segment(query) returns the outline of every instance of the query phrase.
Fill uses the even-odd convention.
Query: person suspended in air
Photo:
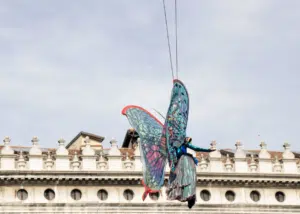
[[[137,132],[140,138],[140,143],[139,143],[143,168],[143,178],[142,183],[145,187],[145,191],[142,197],[144,201],[149,193],[159,192],[164,183],[166,162],[168,162],[171,170],[167,190],[167,199],[172,200],[178,200],[183,202],[188,201],[188,207],[190,208],[195,204],[196,198],[195,192],[196,190],[196,169],[197,159],[187,152],[187,148],[191,149],[195,151],[211,152],[213,150],[199,148],[191,144],[192,139],[186,137],[186,129],[188,120],[189,106],[189,97],[185,86],[179,79],[174,79],[170,103],[164,125],[154,116],[149,112],[141,107],[132,105],[127,106],[122,110],[122,114],[127,116],[130,124]]]

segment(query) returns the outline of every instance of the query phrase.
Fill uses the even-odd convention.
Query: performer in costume
[[[199,148],[191,144],[191,138],[186,138],[186,129],[188,120],[189,106],[189,97],[186,88],[182,82],[177,79],[173,81],[173,87],[171,96],[171,100],[164,125],[150,113],[141,107],[137,106],[127,106],[122,110],[122,114],[127,116],[129,122],[139,135],[140,141],[141,158],[143,165],[143,179],[142,183],[145,187],[145,191],[142,197],[143,201],[149,193],[159,192],[164,182],[164,177],[165,167],[167,159],[171,170],[169,182],[167,190],[168,199],[172,200],[187,201],[190,208],[194,205],[196,198],[195,194],[196,182],[196,171],[195,167],[196,159],[186,152],[187,148],[197,151],[212,151]]]
[[[209,149],[204,149],[191,144],[192,139],[187,137],[184,142],[176,151],[177,159],[179,160],[177,164],[175,169],[170,171],[169,183],[166,192],[168,200],[178,200],[182,202],[188,201],[188,208],[192,208],[196,201],[196,194],[195,194],[197,178],[196,171],[196,167],[198,160],[194,157],[191,154],[187,153],[187,148],[191,149],[198,152],[209,152],[214,151]]]

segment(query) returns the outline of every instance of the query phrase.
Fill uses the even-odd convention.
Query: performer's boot
[[[191,209],[194,205],[196,201],[196,198],[194,197],[189,200],[188,201],[188,207]]]

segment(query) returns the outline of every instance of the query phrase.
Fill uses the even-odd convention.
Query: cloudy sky
[[[104,143],[108,148],[110,138],[115,137],[120,145],[129,126],[127,119],[120,114],[124,105],[133,104],[140,105],[150,110],[154,108],[165,114],[168,107],[172,84],[163,14],[162,1],[137,0],[41,1],[37,0],[19,1],[6,0],[0,2],[0,97],[1,115],[0,137],[10,136],[14,145],[30,146],[32,136],[38,136],[42,147],[57,147],[57,140],[63,136],[68,142],[81,130],[107,137]],[[211,140],[216,140],[219,148],[233,148],[237,140],[242,141],[246,149],[258,149],[260,141],[265,140],[270,149],[281,150],[284,141],[290,142],[293,150],[300,150],[300,102],[299,98],[300,84],[300,38],[300,0],[283,1],[279,0],[216,0],[212,1],[196,0],[179,0],[179,77],[186,85],[190,94],[190,112],[188,128],[188,135],[193,137],[193,142],[202,147],[208,147]],[[166,0],[172,41],[174,49],[174,27],[173,0]]]

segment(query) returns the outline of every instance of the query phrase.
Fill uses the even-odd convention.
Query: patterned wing
[[[171,96],[171,100],[167,114],[163,132],[162,136],[162,140],[166,140],[168,147],[168,158],[170,167],[173,172],[177,162],[176,149],[180,147],[184,142],[186,135],[186,131],[188,119],[189,107],[189,96],[186,88],[181,81],[177,79],[173,81],[173,87]]]
[[[163,126],[161,122],[157,119],[150,113],[144,109],[138,106],[127,106],[122,110],[122,114],[127,116],[128,120],[132,127],[136,130],[139,135],[140,139],[140,145],[141,157],[143,165],[143,177],[144,185],[148,188],[148,192],[154,192],[160,190],[160,189],[164,182],[164,174],[167,156],[167,151],[166,144],[161,144],[161,137]]]

